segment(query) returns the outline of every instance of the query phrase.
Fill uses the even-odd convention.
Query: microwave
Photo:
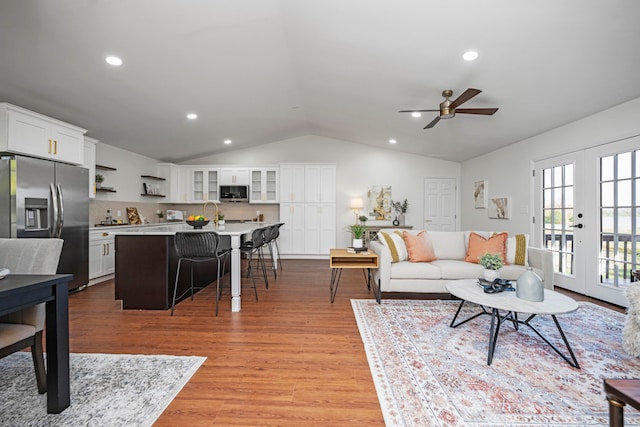
[[[220,185],[220,201],[235,201],[239,202],[244,201],[248,201],[248,185]]]

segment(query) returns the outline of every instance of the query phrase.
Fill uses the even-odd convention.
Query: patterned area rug
[[[206,358],[193,356],[186,357],[151,355],[70,354],[71,406],[59,414],[46,414],[46,394],[38,395],[31,355],[27,352],[18,352],[0,360],[0,426],[151,426],[200,366]]]
[[[603,389],[603,378],[640,378],[640,359],[633,359],[623,351],[621,341],[624,315],[590,303],[581,303],[577,312],[557,316],[582,369],[572,368],[528,327],[522,325],[517,332],[509,322],[502,325],[491,367],[486,365],[490,316],[481,316],[454,329],[449,325],[459,305],[459,301],[416,301],[384,300],[380,306],[372,300],[351,300],[387,426],[464,426],[468,425],[499,426],[565,425],[577,426],[608,425],[608,406]],[[551,316],[541,316],[531,322],[558,348],[565,349]],[[626,425],[640,425],[640,413],[628,406],[624,409]],[[458,319],[463,319],[478,312],[479,307],[466,303]]]

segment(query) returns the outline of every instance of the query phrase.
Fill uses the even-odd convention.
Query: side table
[[[629,404],[636,409],[640,410],[640,379],[604,379],[604,388],[609,405],[609,426],[620,427],[624,426],[623,411],[625,404]]]
[[[376,291],[375,281],[373,279],[372,269],[379,267],[379,262],[378,255],[369,251],[358,253],[351,253],[344,249],[330,249],[330,268],[332,269],[330,287],[330,300],[333,304],[336,295],[342,271],[343,268],[351,269],[356,268],[363,269],[365,275],[365,279],[368,289],[371,289],[372,283],[374,287],[374,293],[378,302],[380,303],[379,286]]]

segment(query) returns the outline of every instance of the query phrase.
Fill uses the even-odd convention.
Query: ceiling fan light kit
[[[456,113],[463,114],[492,115],[499,110],[496,108],[457,108],[462,104],[481,93],[482,91],[477,89],[469,88],[458,97],[458,98],[453,101],[449,98],[453,95],[453,91],[449,89],[443,90],[442,95],[445,99],[440,105],[438,110],[400,110],[399,113],[411,113],[415,117],[414,113],[429,112],[439,112],[439,115],[423,129],[428,129],[433,127],[442,119],[447,119],[455,117]]]

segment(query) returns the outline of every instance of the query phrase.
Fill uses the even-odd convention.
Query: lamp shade
[[[361,209],[364,207],[364,203],[362,198],[353,198],[352,200],[351,198],[350,207],[352,209]]]

